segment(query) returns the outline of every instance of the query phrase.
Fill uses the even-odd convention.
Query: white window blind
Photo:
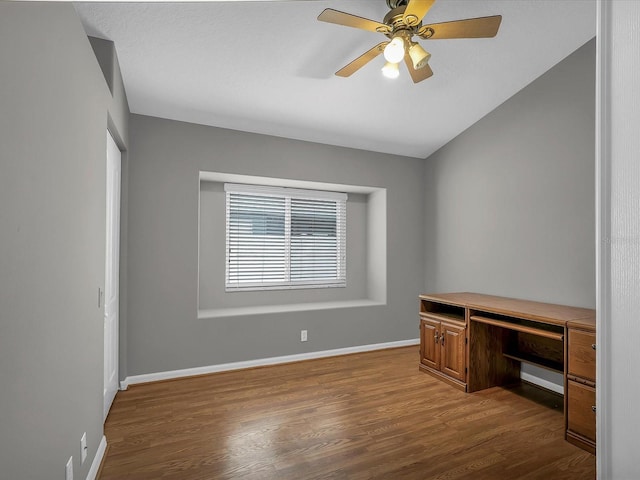
[[[346,287],[346,194],[342,193],[249,185],[225,184],[226,200],[226,290],[331,287]]]

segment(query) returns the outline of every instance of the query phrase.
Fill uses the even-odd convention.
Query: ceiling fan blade
[[[498,31],[502,17],[500,14],[495,16],[481,17],[441,23],[425,25],[418,30],[418,35],[425,39],[444,39],[467,38],[488,38],[495,37]]]
[[[411,26],[418,25],[432,6],[436,0],[410,0],[405,10],[403,18],[405,24]]]
[[[357,28],[374,32],[384,33],[388,33],[392,30],[388,25],[361,17],[328,8],[323,11],[318,17],[318,20],[330,23]]]
[[[341,69],[335,73],[336,76],[345,77],[349,77],[354,73],[383,52],[384,48],[390,41],[385,41],[375,46],[357,58]]]
[[[404,58],[407,68],[412,79],[414,83],[418,83],[432,76],[433,72],[429,65],[427,64],[423,67],[419,69],[415,69],[413,66],[413,62],[407,53]]]

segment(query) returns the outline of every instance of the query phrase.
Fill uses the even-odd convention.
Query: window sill
[[[307,311],[333,309],[380,306],[386,305],[386,303],[378,301],[366,299],[358,300],[308,303],[291,304],[269,305],[265,305],[246,307],[235,307],[215,309],[198,310],[198,319],[218,318],[222,317],[243,316],[258,315],[278,313]]]

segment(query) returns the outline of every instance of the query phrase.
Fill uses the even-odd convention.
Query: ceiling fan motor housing
[[[400,32],[406,32],[407,35],[412,36],[419,33],[419,29],[422,27],[422,23],[420,19],[414,15],[405,16],[406,5],[401,5],[389,11],[385,16],[383,20],[384,25],[388,30],[381,29],[377,30],[391,38]]]
[[[403,6],[407,7],[408,0],[386,0],[387,5],[390,9],[394,9]]]

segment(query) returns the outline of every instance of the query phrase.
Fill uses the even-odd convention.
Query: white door
[[[121,168],[121,153],[111,135],[107,131],[106,210],[106,247],[104,321],[104,405],[103,416],[105,421],[118,389],[118,362],[119,288],[120,202]]]

